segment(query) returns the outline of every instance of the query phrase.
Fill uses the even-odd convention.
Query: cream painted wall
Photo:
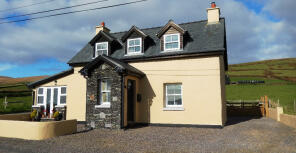
[[[86,80],[79,72],[79,70],[83,68],[81,67],[74,67],[74,73],[58,79],[56,84],[54,81],[47,83],[40,86],[39,87],[44,87],[61,86],[67,86],[67,112],[66,116],[67,120],[70,119],[76,119],[79,121],[85,121],[86,109]],[[38,86],[37,88],[34,89],[37,90]],[[37,95],[37,94],[38,93],[34,94]]]
[[[224,121],[223,117],[224,113],[223,111],[224,99],[222,94],[224,89],[221,85],[223,83],[221,77],[225,71],[220,71],[222,57],[217,56],[215,57],[208,57],[192,58],[169,60],[128,63],[146,74],[146,77],[141,79],[139,82],[139,93],[142,94],[142,101],[136,105],[138,109],[137,122],[159,123],[164,124],[189,124],[212,125],[223,125]],[[183,101],[184,111],[164,111],[165,96],[164,87],[164,83],[182,83]]]
[[[41,140],[64,135],[75,133],[77,130],[77,121],[75,120],[58,121],[46,122],[40,122],[22,121],[2,120],[0,120],[0,137],[18,138],[22,139],[33,140]]]

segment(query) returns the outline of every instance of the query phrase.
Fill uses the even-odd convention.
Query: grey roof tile
[[[177,51],[170,53],[164,53],[160,51],[160,39],[156,35],[163,27],[158,27],[143,29],[139,29],[144,33],[153,41],[153,45],[149,45],[147,49],[145,48],[144,54],[139,56],[124,56],[125,52],[123,47],[112,52],[111,57],[118,59],[125,60],[129,59],[130,60],[139,58],[146,58],[151,57],[164,56],[174,54],[182,54],[211,52],[222,51],[227,52],[226,44],[225,29],[225,19],[221,18],[219,24],[207,24],[207,20],[179,24],[180,27],[187,31],[184,36],[184,47],[182,51]],[[93,47],[88,42],[84,48],[79,51],[67,64],[87,63],[93,60]],[[124,44],[121,41],[122,36],[126,34],[127,31],[121,32],[111,33],[109,34],[117,40],[120,44]]]

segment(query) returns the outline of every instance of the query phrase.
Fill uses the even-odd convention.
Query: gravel
[[[273,120],[268,118],[251,119],[249,118],[231,118],[229,124],[222,129],[202,128],[174,127],[156,127],[152,126],[144,127],[140,127],[124,130],[116,130],[100,129],[92,130],[84,129],[84,125],[78,125],[78,133],[40,141],[32,141],[17,139],[6,138],[0,137],[0,152],[7,153],[21,152],[26,153],[36,152],[41,153],[46,152],[60,153],[69,152],[73,153],[84,152],[90,153],[95,152],[176,152],[217,152],[221,153],[254,152],[296,152],[296,129],[291,128]]]

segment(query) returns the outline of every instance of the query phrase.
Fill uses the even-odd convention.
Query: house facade
[[[87,126],[95,128],[109,128],[116,129],[123,128],[136,123],[163,125],[182,125],[214,127],[223,127],[226,121],[225,82],[225,70],[227,70],[227,51],[225,25],[225,19],[220,17],[220,9],[213,4],[211,8],[207,9],[208,15],[208,20],[177,24],[171,20],[165,26],[143,29],[133,26],[127,31],[111,33],[104,23],[96,27],[96,34],[68,63],[71,69],[33,83],[28,85],[34,90],[34,107],[44,106],[50,116],[55,108],[66,108],[66,119],[75,119],[86,122]]]

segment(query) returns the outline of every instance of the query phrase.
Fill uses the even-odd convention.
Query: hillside
[[[296,82],[296,58],[286,58],[284,59],[279,59],[269,60],[254,62],[238,64],[229,65],[229,69],[227,73],[230,77],[260,77],[277,79]]]
[[[229,70],[227,73],[229,76],[231,81],[234,82],[244,80],[256,80],[263,81],[266,83],[257,85],[251,84],[234,84],[226,86],[226,96],[227,100],[253,100],[260,99],[260,97],[266,95],[274,101],[279,103],[284,108],[284,112],[290,114],[296,114],[296,104],[294,107],[294,101],[296,101],[296,58],[289,58],[285,59],[268,60],[248,63],[229,65]]]
[[[43,78],[47,77],[49,76],[36,76],[28,77],[18,78],[14,78],[2,76],[0,76],[0,85],[15,84],[22,83],[33,82],[39,80]]]

